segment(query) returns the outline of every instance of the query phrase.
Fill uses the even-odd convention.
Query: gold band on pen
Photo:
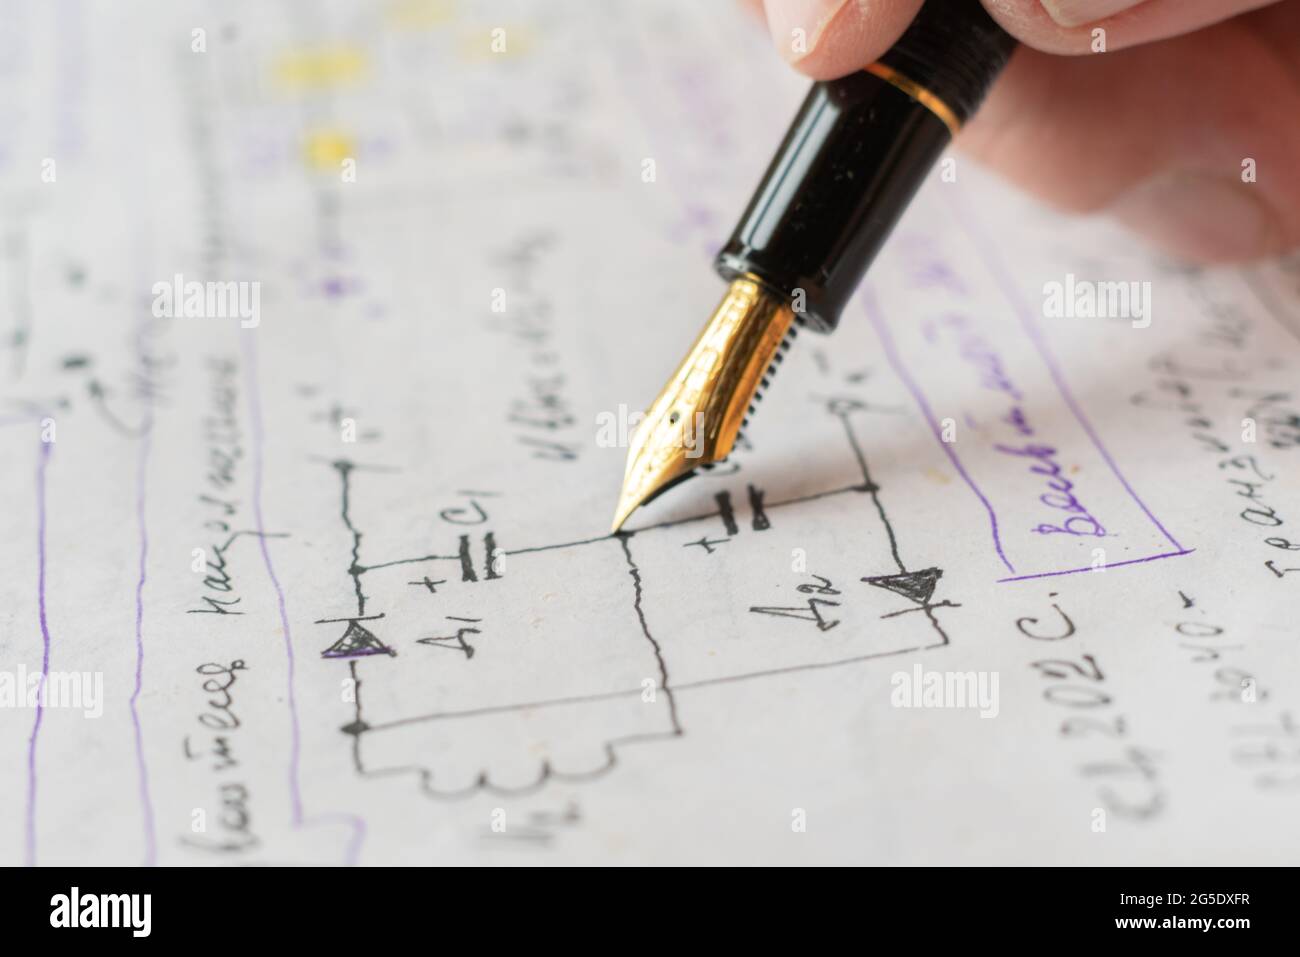
[[[956,137],[961,127],[961,121],[942,99],[928,89],[888,66],[878,62],[865,66],[866,71],[882,79],[923,105],[947,126],[952,136]]]

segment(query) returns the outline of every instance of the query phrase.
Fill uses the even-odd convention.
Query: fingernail
[[[1138,5],[1144,0],[1041,0],[1043,7],[1053,20],[1064,27],[1075,27],[1100,20]]]
[[[1240,261],[1268,255],[1280,248],[1283,233],[1278,218],[1257,185],[1242,182],[1233,177],[1186,171],[1172,171],[1140,185],[1119,199],[1114,208],[1115,215],[1130,228],[1179,255],[1202,261]]]
[[[776,48],[786,60],[792,63],[800,61],[816,48],[826,27],[846,4],[857,0],[767,0],[766,6],[768,23]]]

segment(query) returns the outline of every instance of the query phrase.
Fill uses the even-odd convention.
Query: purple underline
[[[295,692],[296,664],[284,592],[270,556],[262,505],[264,425],[257,365],[257,355],[252,331],[246,329],[239,338],[244,359],[250,418],[252,483],[251,506],[265,568],[276,596],[287,669],[287,697],[290,719],[290,744],[289,787],[293,827],[302,826],[303,816],[300,780],[301,737]]]
[[[1068,407],[1120,483],[1151,522],[1178,552],[1155,557],[1170,557],[1184,552],[1184,548],[1154,515],[1134,490],[1101,440],[1072,393],[1033,318],[1027,303],[1017,285],[1011,278],[1000,257],[994,251],[997,245],[975,222],[962,201],[950,196],[950,205],[954,211],[954,217],[965,231],[1003,294],[1013,306],[1026,332],[1045,364],[1050,375]]]
[[[863,284],[859,297],[868,318],[877,331],[886,358],[896,374],[913,397],[943,450],[958,473],[982,503],[988,515],[993,541],[997,554],[1008,571],[1015,572],[1015,568],[1005,555],[1001,541],[996,513],[989,501],[961,463],[950,443],[943,441],[941,430],[927,399],[904,365],[869,287]]]
[[[358,815],[343,813],[322,816],[308,821],[304,817],[300,778],[301,754],[301,732],[295,692],[296,676],[296,661],[285,595],[270,556],[262,503],[262,491],[264,472],[264,425],[254,330],[244,330],[240,337],[241,350],[244,361],[250,423],[252,483],[251,506],[264,565],[276,596],[285,652],[287,675],[287,699],[290,718],[290,741],[289,786],[292,824],[295,828],[338,820],[347,823],[353,831],[345,853],[345,862],[350,866],[357,865],[366,832],[364,819]]]
[[[143,729],[137,703],[142,692],[145,651],[143,632],[144,608],[144,590],[147,578],[148,539],[146,521],[146,501],[147,467],[150,456],[153,423],[151,410],[147,415],[137,454],[137,482],[136,513],[139,547],[138,575],[135,596],[135,635],[136,661],[134,685],[129,704],[133,729],[136,758],[138,786],[145,833],[145,866],[155,866],[157,862],[156,825],[150,789],[143,737]]]
[[[53,444],[42,440],[36,471],[37,523],[38,612],[42,641],[42,664],[40,681],[38,685],[33,726],[28,745],[27,766],[27,796],[25,830],[27,866],[36,866],[36,799],[37,781],[36,758],[37,741],[43,717],[43,690],[50,663],[51,640],[46,613],[46,472]]]
[[[1181,549],[1177,551],[1093,566],[1088,566],[1060,571],[1046,572],[998,579],[998,583],[1003,583],[1069,575],[1149,562],[1157,560],[1192,554],[1196,549]]]

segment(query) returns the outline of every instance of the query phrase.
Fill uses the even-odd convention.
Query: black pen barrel
[[[884,241],[960,125],[971,115],[1012,52],[1014,40],[992,21],[978,0],[929,0],[897,44],[871,67],[842,78],[813,85],[732,236],[714,262],[723,278],[753,277],[788,298],[808,325],[820,331],[834,330],[843,309]]]

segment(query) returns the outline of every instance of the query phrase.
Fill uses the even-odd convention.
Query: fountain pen
[[[770,377],[800,326],[822,334],[832,332],[864,273],[937,159],[978,105],[1011,54],[1016,42],[991,19],[979,0],[928,0],[896,44],[878,61],[844,78],[813,84],[732,235],[715,260],[715,270],[730,284],[719,305],[633,435],[612,531],[617,532],[635,509],[688,478],[727,459]]]

